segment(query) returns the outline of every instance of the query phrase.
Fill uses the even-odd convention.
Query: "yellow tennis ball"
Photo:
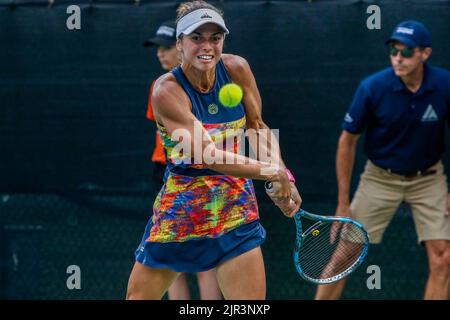
[[[232,83],[228,83],[221,88],[219,92],[219,100],[223,106],[228,107],[236,107],[241,101],[243,96],[243,92],[240,86],[236,84]]]

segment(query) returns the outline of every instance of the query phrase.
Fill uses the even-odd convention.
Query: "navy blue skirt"
[[[135,254],[136,261],[146,266],[154,268],[164,268],[179,272],[195,273],[209,270],[232,258],[251,250],[261,245],[264,241],[266,237],[266,231],[258,220],[242,225],[219,237],[215,238],[206,238],[184,241],[186,242],[169,242],[165,243],[157,242],[150,242],[146,241],[152,226],[152,219],[150,218],[140,245]]]

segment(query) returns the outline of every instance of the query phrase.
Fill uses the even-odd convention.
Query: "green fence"
[[[56,0],[51,7],[48,0],[0,0],[0,199],[0,299],[122,299],[125,295],[128,276],[133,264],[134,253],[151,212],[151,152],[153,148],[155,125],[145,119],[149,85],[162,73],[154,50],[142,47],[142,42],[153,34],[162,21],[173,17],[179,1],[85,0],[76,1]],[[283,158],[296,177],[307,211],[334,214],[336,194],[335,154],[340,125],[359,82],[364,77],[389,65],[388,53],[384,43],[396,24],[405,19],[420,19],[430,28],[433,38],[432,64],[449,69],[450,1],[398,1],[394,0],[374,1],[343,0],[329,1],[211,1],[223,9],[230,32],[223,51],[244,56],[251,65],[262,96],[264,119],[270,127],[279,129]],[[422,297],[427,276],[427,264],[425,250],[417,244],[413,223],[408,208],[402,206],[387,231],[383,244],[371,247],[366,263],[350,278],[343,297],[349,299],[418,299]],[[313,299],[315,289],[297,275],[291,259],[295,233],[293,222],[281,215],[262,192],[262,184],[256,183],[262,221],[267,230],[267,239],[263,246],[267,275],[268,299]],[[66,29],[67,6],[71,4],[79,4],[81,9],[81,30]],[[66,268],[78,264],[82,273],[82,290],[68,290]],[[368,265],[378,265],[381,270],[381,290],[369,290],[366,285]],[[371,30],[366,27],[368,5],[379,5],[381,12],[381,30]],[[365,160],[359,147],[352,185],[354,189]],[[198,297],[194,275],[190,279],[194,297]]]
[[[7,299],[124,299],[129,273],[134,262],[133,254],[140,240],[151,211],[151,197],[143,195],[103,195],[81,194],[75,195],[53,194],[2,194],[0,198],[1,226],[1,258],[0,298]],[[371,246],[367,260],[349,279],[344,298],[351,299],[421,299],[427,275],[425,250],[417,244],[412,219],[408,209],[402,206],[387,231],[383,244],[379,246]],[[262,248],[265,261],[267,281],[267,297],[271,299],[313,299],[315,287],[307,283],[298,276],[292,261],[292,252],[295,236],[295,227],[293,221],[283,216],[280,211],[269,202],[265,195],[260,195],[261,220],[267,231],[267,238]],[[381,289],[369,290],[366,285],[367,277],[366,268],[374,264],[381,268]],[[69,276],[66,272],[69,265],[78,265],[81,270],[81,290],[69,290],[65,284]],[[305,202],[305,209],[315,212],[325,213],[334,212],[333,203]],[[196,278],[190,274],[189,279],[193,299],[198,298]]]

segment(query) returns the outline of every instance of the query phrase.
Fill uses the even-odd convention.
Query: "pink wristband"
[[[284,169],[288,177],[290,182],[294,182],[295,184],[295,178],[289,169],[286,168]]]

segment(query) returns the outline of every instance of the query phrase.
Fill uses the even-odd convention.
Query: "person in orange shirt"
[[[174,21],[170,20],[161,24],[154,37],[145,41],[143,45],[147,47],[157,46],[157,56],[162,67],[165,71],[169,71],[179,64],[179,57],[175,46],[176,40],[176,26]],[[152,175],[153,189],[155,198],[164,184],[163,178],[166,168],[166,158],[161,138],[157,130],[156,135],[155,145],[151,159],[154,165]],[[207,271],[197,273],[198,284],[200,293],[200,298],[207,300],[218,300],[223,298],[217,282],[215,268]],[[168,290],[168,295],[170,300],[186,300],[190,299],[190,295],[188,283],[188,278],[186,274],[181,274]],[[155,121],[151,100],[154,82],[153,80],[148,97],[148,105],[146,117],[150,120]]]

